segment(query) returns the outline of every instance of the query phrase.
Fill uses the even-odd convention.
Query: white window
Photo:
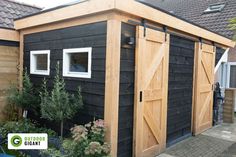
[[[30,51],[30,73],[32,74],[45,75],[49,75],[50,71],[50,50],[41,50],[37,51]]]
[[[90,47],[86,48],[63,49],[63,76],[70,77],[89,78],[91,78],[91,66],[92,60],[91,62],[92,56],[92,48]]]
[[[236,88],[236,62],[228,62],[227,69],[227,87],[230,88]]]

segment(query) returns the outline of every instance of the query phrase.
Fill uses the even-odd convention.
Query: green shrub
[[[67,119],[71,119],[78,111],[82,106],[83,104],[80,87],[79,89],[78,87],[77,93],[76,95],[68,93],[65,88],[65,84],[64,79],[60,77],[59,70],[59,62],[56,68],[56,75],[54,79],[54,83],[52,91],[50,93],[47,89],[47,85],[46,80],[44,80],[42,88],[42,92],[40,92],[41,104],[40,103],[42,118],[44,118],[53,121],[60,122],[61,126],[61,137],[63,137],[63,131],[64,121]]]
[[[49,137],[53,137],[57,136],[56,132],[50,129],[40,127],[36,127],[38,126],[30,121],[31,120],[24,119],[20,121],[10,121],[0,125],[0,134],[4,137],[2,138],[7,138],[8,133],[47,133]]]
[[[13,84],[10,88],[7,93],[7,104],[6,108],[11,110],[13,111],[8,113],[12,114],[12,112],[16,113],[15,109],[14,105],[15,106],[24,110],[24,111],[31,110],[36,111],[36,109],[39,105],[39,98],[37,93],[33,87],[33,85],[27,72],[27,70],[25,70],[25,72],[23,76],[23,86],[21,90],[17,85],[15,85]],[[9,117],[11,117],[10,115]],[[11,118],[10,120],[12,120]],[[13,120],[15,120],[14,118]]]

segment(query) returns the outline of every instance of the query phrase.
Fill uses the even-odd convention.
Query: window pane
[[[230,88],[236,88],[236,65],[231,65],[230,68]]]
[[[36,56],[35,54],[36,60],[36,70],[49,70],[47,69],[48,65],[48,55],[46,54],[37,54]]]
[[[85,52],[81,53],[71,53],[70,56],[70,72],[88,72],[88,52]]]

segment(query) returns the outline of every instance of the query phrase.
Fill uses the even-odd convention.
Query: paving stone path
[[[236,157],[236,123],[234,124],[223,124],[212,128],[200,135],[193,137],[191,137],[177,144],[170,147],[162,154],[157,157]]]
[[[234,144],[226,150],[224,152],[217,157],[236,157],[236,143]]]

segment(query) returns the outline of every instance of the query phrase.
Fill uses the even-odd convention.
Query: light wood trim
[[[193,125],[194,121],[195,115],[194,116],[195,106],[195,94],[197,93],[196,91],[197,87],[196,89],[197,85],[197,75],[198,59],[198,48],[197,50],[198,46],[196,41],[195,43],[194,50],[194,61],[193,76],[193,82],[192,97],[192,110],[191,114],[192,112],[191,116],[192,114],[191,119],[191,133],[193,133],[194,127],[194,123]]]
[[[20,32],[20,42],[21,40],[20,44],[20,48],[19,61],[18,65],[19,73],[19,77],[18,79],[19,83],[19,87],[21,88],[23,84],[23,70],[24,56],[24,36],[22,32]]]
[[[166,45],[165,51],[166,56],[164,58],[164,63],[163,76],[164,74],[163,81],[163,88],[165,89],[163,99],[163,104],[166,104],[166,107],[163,107],[162,112],[163,115],[162,116],[163,121],[162,125],[164,125],[161,127],[166,129],[162,131],[164,132],[162,139],[162,142],[163,144],[161,149],[164,150],[166,149],[166,145],[167,131],[167,113],[168,105],[167,107],[168,103],[168,87],[169,83],[168,85],[169,79],[169,65],[170,43],[170,34],[167,34],[166,39],[165,45]]]
[[[22,34],[27,35],[25,34],[30,34],[35,33],[47,31],[58,29],[66,28],[81,25],[88,24],[98,22],[106,21],[110,18],[109,17],[116,15],[115,14],[114,12],[103,12],[105,13],[96,14],[96,16],[90,16],[82,17],[74,19],[72,19],[55,23],[48,24],[31,28],[29,28],[21,30]]]
[[[105,123],[107,127],[106,139],[111,145],[111,156],[113,157],[117,156],[118,136],[118,127],[119,95],[120,73],[120,65],[121,37],[121,22],[118,20],[114,19],[110,19],[107,23],[107,40],[106,57],[106,61],[105,94],[105,111],[104,115],[105,119]]]
[[[0,40],[14,41],[18,41],[16,42],[20,41],[19,34],[19,32],[18,31],[6,29],[0,28]]]
[[[143,81],[142,74],[142,66],[141,68],[142,62],[142,53],[139,52],[145,51],[144,50],[142,45],[136,43],[142,43],[144,39],[143,34],[143,29],[141,29],[138,27],[136,27],[136,39],[135,58],[135,75],[134,100],[134,112],[133,135],[133,157],[135,157],[139,155],[142,149],[141,145],[137,143],[143,143],[142,136],[142,129],[139,131],[135,129],[138,128],[143,128],[143,124],[141,120],[144,117],[138,116],[140,112],[143,112],[143,106],[140,107],[140,95],[138,94],[140,89],[142,88],[142,86],[141,82]]]
[[[127,1],[119,0],[90,0],[92,1],[87,1],[74,5],[55,10],[32,16],[21,19],[15,21],[15,27],[17,30],[24,29],[61,21],[66,20],[72,19],[78,17],[82,17],[90,15],[96,16],[96,14],[107,11],[120,11],[129,14],[130,17],[136,17],[143,18],[149,20],[154,23],[158,23],[188,34],[189,34],[209,40],[228,47],[234,47],[236,43],[231,40],[202,28],[182,20],[178,18],[160,11],[133,0],[125,0]]]
[[[194,76],[193,81],[194,79],[193,91],[193,95],[192,112],[192,132],[194,133],[195,129],[196,131],[196,127],[195,123],[198,115],[196,115],[197,105],[196,107],[197,103],[197,97],[199,96],[198,87],[198,80],[197,78],[199,77],[198,68],[199,64],[201,64],[200,55],[201,55],[200,52],[201,43],[199,42],[195,42],[194,57]]]
[[[236,43],[231,40],[212,32],[208,31],[207,30],[197,26],[191,24],[187,22],[158,10],[145,5],[136,1],[132,0],[124,0],[126,1],[120,0],[115,0],[116,4],[115,5],[117,10],[140,17],[144,18],[151,21],[159,23],[163,25],[168,26],[175,29],[180,30],[183,32],[187,33],[207,39],[211,41],[215,41],[216,42],[230,47],[234,47]]]
[[[101,13],[99,12],[107,11],[113,9],[115,4],[114,1],[116,0],[87,0],[89,1],[82,2],[75,5],[73,5],[59,9],[47,12],[32,16],[17,20],[14,22],[15,28],[17,30],[26,28],[33,27],[46,24],[74,18],[87,15]]]

